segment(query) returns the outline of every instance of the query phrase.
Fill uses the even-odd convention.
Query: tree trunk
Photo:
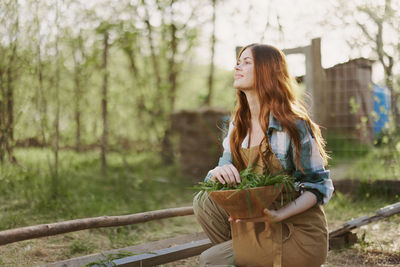
[[[385,82],[391,93],[391,112],[393,117],[393,121],[395,132],[400,126],[400,115],[398,105],[399,93],[394,90],[393,77],[392,70],[392,66],[387,66],[389,67],[385,67]]]
[[[47,105],[44,94],[43,89],[43,70],[41,44],[40,26],[41,27],[39,16],[39,1],[36,1],[35,10],[35,16],[34,20],[36,24],[36,29],[37,34],[36,47],[37,61],[36,72],[38,84],[37,88],[36,97],[36,108],[39,113],[40,127],[41,144],[46,145],[46,139],[45,132],[47,127],[45,125],[47,120],[45,115],[47,110],[46,105]]]
[[[9,160],[12,163],[18,163],[14,155],[13,156],[14,140],[14,88],[15,76],[14,78],[15,70],[15,62],[17,55],[18,36],[19,28],[19,22],[18,3],[16,3],[11,7],[15,9],[11,12],[15,12],[15,21],[13,26],[15,31],[11,39],[15,38],[15,40],[11,42],[9,46],[11,51],[8,64],[5,75],[7,83],[5,95],[4,108],[3,112],[4,116],[3,118],[4,120],[4,137],[3,141],[8,154]]]
[[[73,44],[73,50],[74,56],[73,54],[74,66],[74,89],[75,97],[74,116],[76,125],[75,142],[75,151],[80,153],[81,149],[81,100],[82,96],[81,75],[82,70],[81,63],[76,55],[79,50],[83,59],[83,48],[81,44],[82,42],[82,38],[80,34],[77,41],[79,45]],[[73,41],[76,42],[76,40]]]
[[[10,162],[13,163],[17,163],[16,159],[13,154],[14,140],[14,84],[13,69],[14,61],[16,53],[16,43],[13,46],[12,52],[7,70],[7,91],[6,95],[7,103],[7,123],[5,133],[6,131],[6,142],[5,142]]]
[[[3,70],[1,66],[0,67],[0,163],[4,163],[5,151],[6,153],[5,144],[5,117],[4,98],[5,94],[3,78]]]
[[[211,99],[213,90],[214,70],[214,66],[215,48],[216,38],[215,34],[216,24],[216,0],[212,0],[213,13],[212,22],[213,27],[211,39],[211,54],[210,67],[208,81],[208,92],[205,99],[205,105],[209,106],[211,102]]]
[[[75,73],[75,78],[74,76],[75,84],[75,112],[74,116],[76,124],[75,144],[75,151],[80,153],[81,149],[81,120],[80,101],[80,89],[81,91],[80,84],[80,78],[79,78],[77,73]]]
[[[159,60],[157,59],[157,55],[154,47],[153,40],[153,32],[152,27],[150,23],[150,16],[146,5],[144,0],[142,0],[142,4],[145,10],[145,22],[147,29],[148,33],[147,35],[148,43],[150,48],[152,65],[156,79],[156,87],[157,91],[155,100],[156,104],[154,105],[155,109],[155,110],[151,112],[154,117],[158,118],[163,115],[162,94],[163,96],[162,87],[161,89],[162,80],[160,71],[159,66]]]
[[[108,41],[109,37],[109,35],[107,29],[104,33],[104,39],[103,62],[103,67],[102,65],[103,73],[103,77],[102,100],[102,109],[103,129],[103,133],[101,146],[101,150],[102,174],[105,175],[106,173],[107,161],[106,163],[107,141],[108,136],[107,113],[107,99],[108,79],[108,75],[107,64],[109,45]]]
[[[384,68],[385,82],[385,83],[389,90],[391,94],[391,113],[393,117],[392,120],[395,132],[400,126],[400,118],[399,109],[397,104],[398,100],[398,93],[394,90],[393,75],[393,58],[388,56],[387,58],[389,62],[389,64],[385,64],[383,57],[383,55],[380,59],[380,61]]]
[[[56,62],[55,79],[56,101],[56,115],[54,123],[55,129],[55,138],[54,155],[55,157],[54,172],[52,176],[52,196],[55,200],[58,196],[58,186],[59,174],[58,170],[59,166],[58,162],[59,160],[59,143],[60,135],[59,131],[60,113],[60,95],[59,97],[60,89],[60,59],[58,43],[59,43],[59,34],[60,30],[59,19],[59,4],[58,0],[56,2],[56,16],[55,21],[57,29],[58,29],[55,43],[56,55]]]
[[[134,87],[138,93],[139,94],[137,98],[136,99],[136,108],[138,112],[139,119],[143,119],[143,115],[145,111],[146,112],[151,113],[146,107],[144,104],[145,100],[145,96],[143,90],[143,83],[141,80],[139,71],[137,67],[134,51],[131,46],[124,48],[125,53],[127,56],[129,60],[130,66],[130,70],[134,78]],[[127,40],[127,44],[131,45],[132,40]]]
[[[166,129],[163,137],[162,144],[162,151],[161,155],[162,157],[163,163],[169,165],[173,163],[174,159],[173,149],[171,139],[172,130],[171,127],[171,113],[173,112],[175,103],[176,95],[177,84],[178,68],[176,60],[176,56],[178,45],[176,33],[177,29],[175,24],[172,22],[174,15],[171,8],[171,15],[170,36],[170,56],[168,61],[169,65],[169,76],[168,74],[169,84],[168,101],[169,101],[165,116],[166,118]]]

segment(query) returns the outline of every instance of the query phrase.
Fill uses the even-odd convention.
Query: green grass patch
[[[331,132],[333,131],[328,131],[326,138],[327,145],[326,148],[331,158],[329,161],[329,166],[331,167],[343,163],[351,162],[358,158],[363,157],[372,149],[373,145],[364,144],[357,140],[344,135],[339,133]]]
[[[385,206],[390,205],[394,203],[399,201],[399,196],[375,195],[371,195],[367,196],[360,194],[356,194],[352,196],[341,194],[340,192],[336,192],[331,199],[328,204],[324,207],[327,215],[328,221],[341,221],[345,221],[365,215],[372,215],[377,210]]]
[[[60,161],[57,194],[55,198],[52,184],[54,177],[51,165],[54,159],[51,151],[44,149],[17,149],[15,153],[21,166],[6,164],[0,166],[0,230],[23,226],[62,220],[108,215],[122,215],[170,207],[175,207],[183,203],[191,201],[194,190],[189,189],[191,181],[181,176],[176,166],[163,166],[159,157],[154,153],[130,154],[108,153],[108,167],[106,176],[101,175],[100,157],[98,152],[77,153],[72,151],[60,151]]]
[[[70,255],[85,253],[83,254],[89,254],[92,252],[93,252],[96,247],[88,240],[75,240],[70,246],[69,256]]]
[[[368,152],[365,156],[355,159],[350,167],[347,171],[346,176],[347,178],[363,180],[400,180],[400,151],[396,147],[386,146],[378,146],[380,147],[375,147]]]

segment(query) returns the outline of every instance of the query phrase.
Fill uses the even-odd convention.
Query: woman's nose
[[[240,70],[241,69],[241,65],[240,64],[236,64],[234,68],[234,70]]]

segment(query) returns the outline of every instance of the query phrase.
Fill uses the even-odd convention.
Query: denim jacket
[[[301,145],[300,146],[300,163],[304,173],[300,171],[294,161],[295,155],[295,146],[287,132],[283,130],[280,122],[270,112],[269,123],[267,134],[268,140],[272,150],[286,173],[296,178],[296,189],[302,192],[309,191],[316,195],[318,204],[326,204],[330,199],[334,189],[329,170],[325,170],[324,166],[324,162],[310,129],[309,125],[305,121],[300,119],[295,122],[300,134]],[[229,164],[233,162],[229,143],[231,133],[234,127],[233,122],[230,122],[228,133],[223,142],[224,151],[222,156],[219,160],[218,166]],[[249,136],[247,135],[243,141],[242,147],[247,149]],[[206,181],[212,176],[211,171],[209,171],[204,181]]]

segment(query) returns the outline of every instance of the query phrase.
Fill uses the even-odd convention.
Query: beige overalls
[[[228,223],[229,215],[205,194],[198,195],[194,199],[194,206],[195,216],[212,242],[214,246],[202,253],[200,259],[200,266],[233,266],[256,267],[317,267],[324,263],[327,255],[328,245],[328,231],[324,212],[321,206],[317,205],[300,214],[291,217],[281,222],[272,224],[266,230],[265,223]],[[259,154],[259,146],[248,148],[241,148],[241,153],[246,165],[258,166],[255,171],[261,172],[265,166]],[[271,173],[276,173],[282,170],[280,163],[265,141],[262,145],[262,150],[267,149],[271,152],[268,163],[268,168]],[[278,210],[281,206],[281,198],[279,197],[270,208]]]

